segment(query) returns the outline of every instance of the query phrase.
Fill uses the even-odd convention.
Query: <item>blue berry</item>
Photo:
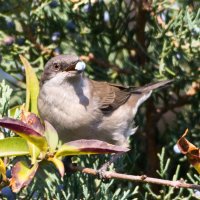
[[[7,186],[7,187],[2,188],[1,192],[2,196],[3,196],[7,198],[7,200],[15,200],[16,199],[15,195],[12,191],[10,187]]]
[[[105,11],[104,14],[104,20],[105,22],[109,22],[110,20],[110,15],[108,11]]]
[[[12,178],[11,169],[7,169],[6,174],[7,179],[8,178]]]
[[[91,4],[88,3],[84,5],[82,10],[84,11],[82,12],[87,12],[85,13],[91,12],[92,8]]]
[[[49,4],[49,5],[51,8],[55,8],[59,5],[57,0],[52,0]]]
[[[74,32],[76,27],[75,23],[71,20],[69,20],[66,25],[66,27],[69,31]]]
[[[53,42],[59,40],[61,34],[59,33],[61,32],[54,32],[52,35],[51,39]]]
[[[25,39],[23,38],[17,38],[16,43],[20,45],[23,45],[25,41]]]
[[[10,21],[6,21],[6,24],[7,28],[12,29],[16,28],[15,27],[15,23],[14,22],[9,20]]]
[[[58,47],[54,49],[54,53],[57,55],[60,55],[61,53],[61,49]]]

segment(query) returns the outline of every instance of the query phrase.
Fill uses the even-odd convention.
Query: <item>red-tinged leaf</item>
[[[78,155],[95,154],[99,154],[116,153],[120,153],[129,151],[129,149],[125,147],[113,145],[106,142],[101,141],[97,140],[87,140],[84,139],[80,140],[73,141],[66,143],[59,148],[55,155],[55,157],[65,156],[72,155]]]
[[[61,176],[63,177],[65,172],[65,170],[63,162],[55,157],[49,157],[48,160],[54,163],[54,164],[58,170]]]
[[[28,112],[23,109],[22,110],[20,117],[21,121],[25,123],[26,124],[27,124],[36,131],[42,135],[44,135],[44,127],[41,122],[39,117],[36,116],[36,114]],[[28,143],[31,156],[31,163],[34,164],[37,160],[37,159],[40,154],[40,149],[36,146],[33,144],[29,142]]]
[[[45,133],[44,133],[48,143],[51,152],[55,151],[56,148],[58,144],[59,139],[58,136],[57,132],[53,126],[47,121],[45,121]]]
[[[21,121],[25,123],[26,124],[27,124],[33,129],[42,135],[44,134],[44,127],[40,120],[40,119],[36,114],[22,110],[20,117]]]
[[[27,141],[25,139],[18,137],[7,137],[9,138],[1,139],[0,142],[0,157],[13,156],[17,156],[26,155],[30,154],[28,144],[27,146]]]
[[[28,124],[26,124],[23,122],[22,121],[10,118],[2,118],[4,119],[0,119],[0,126],[7,128],[13,131],[20,136],[27,140],[27,141],[32,143],[40,149],[41,151],[46,152],[48,147],[47,144],[46,138],[40,134],[40,133],[36,131]]]
[[[24,162],[18,162],[13,166],[12,171],[12,177],[10,182],[13,192],[18,192],[24,187],[28,185],[32,180],[33,179],[38,168],[38,163],[35,163],[30,169],[29,166]]]
[[[5,117],[5,118],[0,119],[0,126],[7,128],[15,132],[27,133],[26,134],[28,135],[39,136],[37,137],[42,136],[39,132],[35,131],[31,126],[19,120]]]
[[[187,140],[186,138],[185,140],[186,134],[187,136],[188,129],[186,129],[186,130],[179,140],[178,140],[177,144],[181,152],[187,156],[188,160],[190,163],[190,165],[191,163],[200,175],[200,149],[198,148]]]
[[[29,111],[29,107],[31,107],[31,112],[38,114],[37,104],[37,100],[39,92],[39,82],[35,73],[33,69],[27,59],[21,55],[20,54],[20,58],[25,68],[26,74],[26,111]]]
[[[7,179],[6,174],[6,167],[2,159],[0,159],[0,176],[1,174],[4,181]]]

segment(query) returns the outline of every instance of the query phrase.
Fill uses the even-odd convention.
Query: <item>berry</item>
[[[87,13],[90,12],[91,12],[92,8],[91,4],[88,3],[84,5],[82,11]]]
[[[75,23],[71,20],[67,22],[66,27],[69,31],[74,32],[76,27]]]
[[[176,154],[180,154],[181,153],[180,149],[179,149],[177,144],[175,144],[173,148],[173,149]]]
[[[59,5],[57,0],[52,0],[49,4],[49,5],[51,8],[55,8]]]
[[[8,29],[14,29],[15,27],[15,23],[13,21],[9,20],[10,21],[6,21],[6,25]]]
[[[19,45],[23,45],[25,41],[25,39],[23,38],[17,38],[16,43]]]
[[[178,53],[177,52],[176,57],[179,61],[181,59],[181,55],[182,54]]]
[[[2,188],[1,192],[2,196],[6,197],[8,200],[15,200],[16,198],[15,199],[15,195],[12,191],[11,188],[7,186],[7,187]]]
[[[61,32],[54,32],[52,35],[51,40],[54,42],[58,40],[59,40],[61,34],[59,33]]]
[[[105,22],[109,22],[110,20],[110,15],[108,11],[105,11],[104,14],[104,20]]]
[[[11,169],[7,169],[6,174],[7,179],[8,178],[12,178]]]
[[[199,199],[200,197],[200,191],[198,190],[194,190],[194,196]]]
[[[54,53],[57,55],[60,55],[61,53],[61,49],[58,47],[54,49]]]

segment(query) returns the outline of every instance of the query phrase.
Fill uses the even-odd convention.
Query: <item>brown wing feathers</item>
[[[93,89],[95,98],[97,98],[99,103],[99,108],[104,114],[110,113],[125,103],[129,98],[132,94],[144,96],[140,94],[145,94],[154,89],[166,86],[172,82],[172,80],[166,80],[168,81],[163,81],[155,83],[152,83],[138,88],[134,87],[126,87],[121,85],[115,84],[111,84],[106,82],[102,82],[92,81]]]

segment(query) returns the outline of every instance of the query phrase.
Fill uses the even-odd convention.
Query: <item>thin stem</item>
[[[155,178],[148,177],[145,175],[138,176],[134,175],[121,174],[119,173],[106,171],[105,173],[105,177],[108,179],[116,179],[127,180],[132,181],[145,183],[162,185],[167,186],[178,188],[187,188],[200,190],[200,185],[186,183],[184,180],[175,180],[177,181],[166,180]],[[94,169],[81,167],[79,166],[73,166],[74,170],[75,171],[79,171],[83,173],[90,174],[96,176],[98,175],[98,172]]]

